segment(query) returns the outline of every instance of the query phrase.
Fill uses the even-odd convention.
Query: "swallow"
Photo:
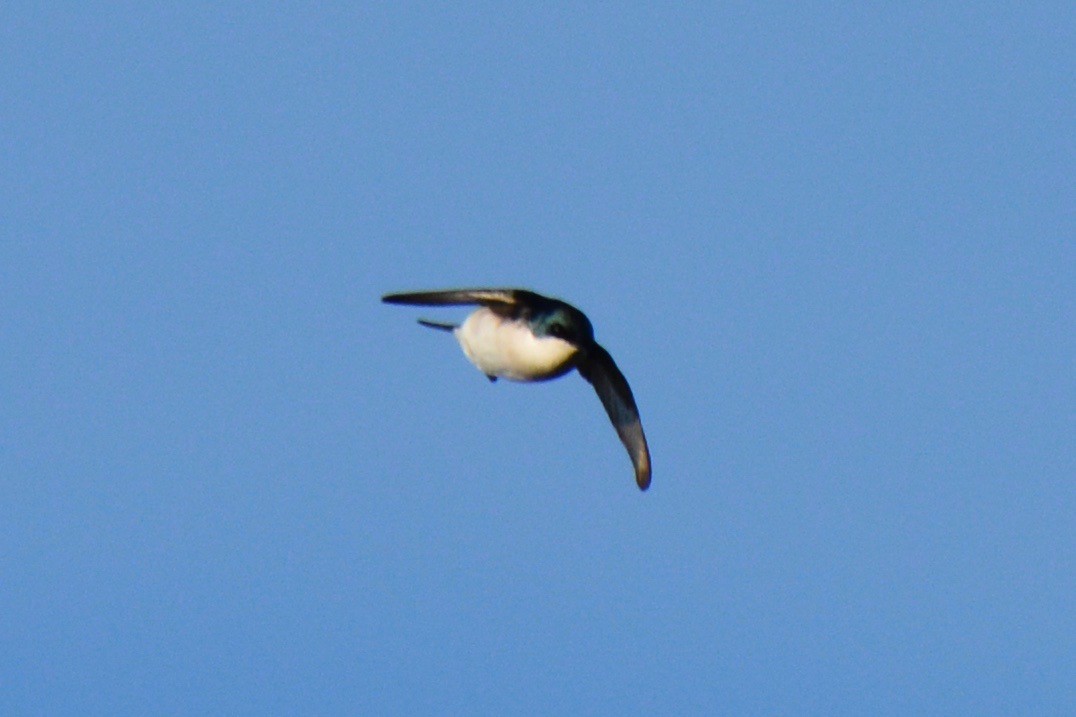
[[[592,324],[583,312],[563,301],[523,289],[459,289],[387,294],[381,300],[388,304],[426,306],[478,305],[462,324],[418,319],[421,325],[453,333],[467,358],[492,382],[500,378],[521,382],[537,382],[557,378],[575,369],[593,386],[633,463],[637,485],[645,491],[651,483],[651,460],[635,399],[627,381],[607,351],[595,341]]]

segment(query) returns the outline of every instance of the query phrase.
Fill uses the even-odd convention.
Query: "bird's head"
[[[577,346],[585,347],[594,342],[594,335],[593,328],[588,318],[580,311],[569,305],[558,302],[559,303],[533,316],[531,320],[532,328],[536,336],[543,337],[547,336],[557,338]]]

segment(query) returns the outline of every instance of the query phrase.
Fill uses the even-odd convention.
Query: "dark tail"
[[[428,320],[422,319],[418,319],[418,323],[427,327],[444,331],[453,331],[459,326],[456,324]]]

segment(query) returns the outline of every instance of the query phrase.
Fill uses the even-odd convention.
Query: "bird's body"
[[[561,376],[575,368],[593,385],[633,462],[638,486],[644,490],[649,486],[651,473],[649,450],[631,389],[609,354],[594,340],[592,324],[582,312],[565,302],[521,289],[466,289],[392,294],[382,297],[385,303],[413,305],[480,305],[461,325],[419,320],[424,325],[453,332],[469,360],[491,380],[501,378],[524,382],[543,381]]]
[[[487,376],[525,382],[546,380],[558,377],[574,368],[573,362],[579,351],[577,347],[562,339],[551,336],[537,337],[525,321],[503,316],[483,306],[470,314],[463,323],[453,331],[468,359]]]

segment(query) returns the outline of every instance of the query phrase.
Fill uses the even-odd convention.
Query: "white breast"
[[[484,307],[473,312],[454,332],[469,360],[485,374],[517,381],[532,381],[553,378],[566,372],[573,367],[572,361],[578,349],[570,343],[554,337],[536,338],[526,324],[503,317]]]

